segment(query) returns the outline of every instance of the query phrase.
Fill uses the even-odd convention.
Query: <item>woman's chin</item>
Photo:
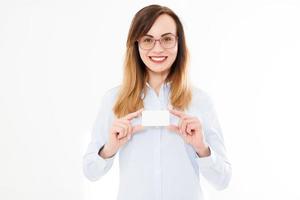
[[[150,65],[147,65],[148,70],[152,71],[150,72],[160,73],[168,71],[170,68],[170,67],[164,65],[162,66],[163,65],[158,65],[154,64],[154,65],[152,64],[148,64]]]
[[[148,70],[152,72],[153,73],[164,73],[169,71],[169,69],[167,68],[157,67],[153,67],[149,68],[148,66]]]

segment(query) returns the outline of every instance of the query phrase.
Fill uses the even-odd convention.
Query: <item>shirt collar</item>
[[[170,88],[171,81],[167,81],[169,82],[164,82],[162,86],[164,88]],[[141,96],[142,99],[144,99],[145,95],[144,91],[142,91],[140,96]],[[152,89],[152,88],[148,82],[146,82],[146,86],[150,89]]]
[[[171,81],[167,81],[169,82],[164,82],[162,86],[165,87],[169,87],[171,83]],[[147,87],[151,88],[150,84],[149,84],[147,80],[146,85]]]

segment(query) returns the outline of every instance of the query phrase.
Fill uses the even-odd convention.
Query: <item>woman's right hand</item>
[[[121,147],[129,141],[133,134],[143,129],[143,126],[141,125],[132,126],[130,120],[139,116],[141,116],[141,114],[144,109],[143,108],[135,112],[131,113],[130,113],[123,117],[115,120],[112,125],[109,135],[109,139],[100,153],[100,156],[104,158],[109,158],[116,154],[120,147]]]

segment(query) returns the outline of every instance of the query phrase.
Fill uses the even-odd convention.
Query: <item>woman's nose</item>
[[[164,50],[164,49],[161,45],[160,41],[156,40],[158,41],[155,41],[154,46],[152,49],[152,51],[159,52],[165,51]]]

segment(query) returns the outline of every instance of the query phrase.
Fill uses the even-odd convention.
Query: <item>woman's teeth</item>
[[[166,60],[167,57],[166,56],[152,57],[150,55],[150,59],[155,62],[164,62],[162,61]]]

